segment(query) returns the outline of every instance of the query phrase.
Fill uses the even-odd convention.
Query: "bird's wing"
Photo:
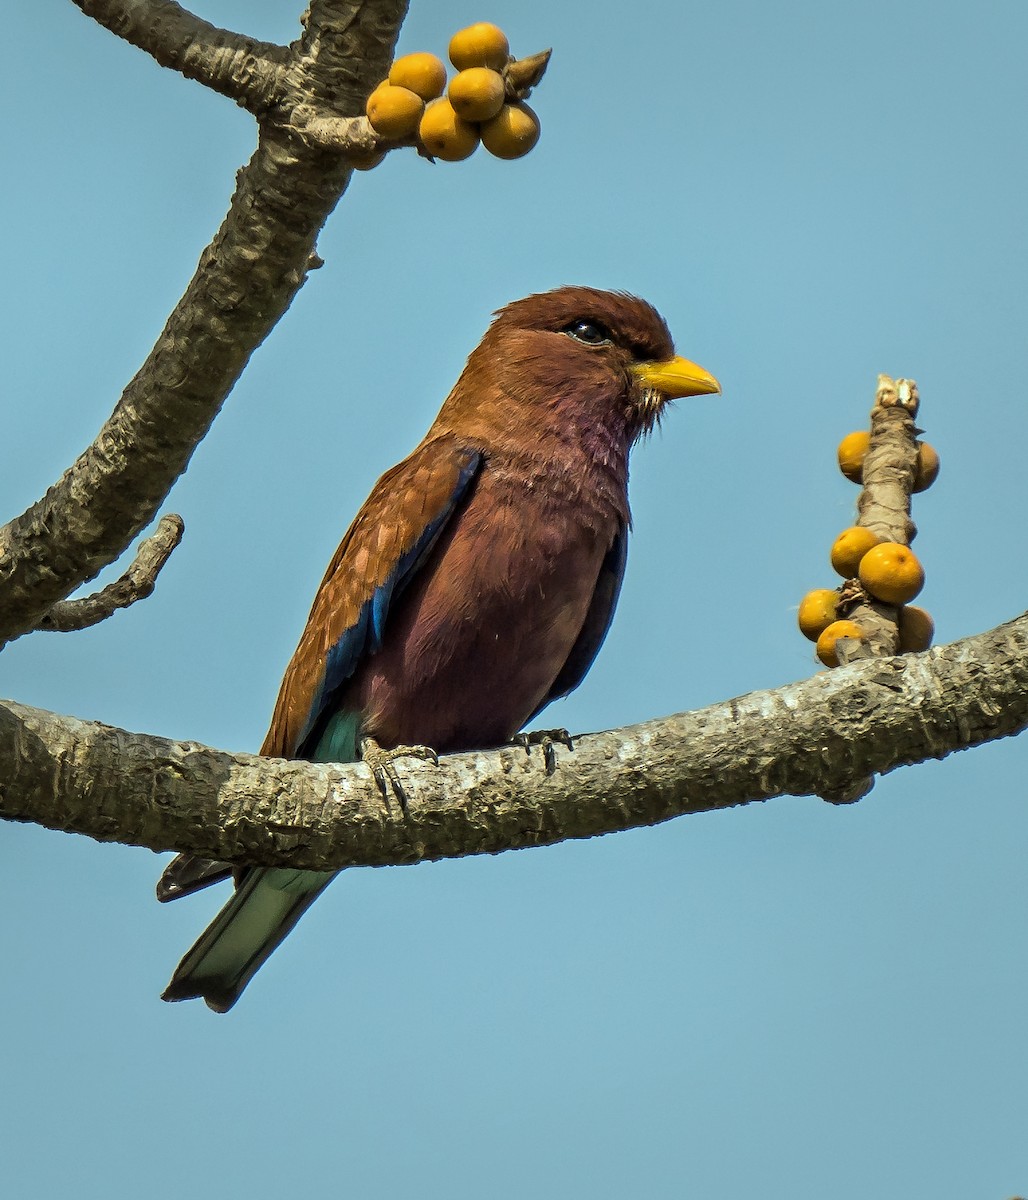
[[[325,759],[317,746],[337,692],[353,674],[364,655],[380,647],[389,607],[420,567],[469,488],[481,461],[480,452],[459,446],[452,438],[439,438],[422,444],[410,456],[381,477],[344,537],[331,562],[317,594],[306,627],[284,677],[270,727],[260,753],[269,756]],[[156,888],[160,901],[175,900],[234,874],[232,865],[181,854],[168,864]],[[350,738],[330,737],[337,761],[357,754],[338,750],[338,745],[355,740],[356,723],[351,721]]]
[[[382,476],[341,542],[318,591],[304,633],[286,671],[262,753],[269,756],[303,758],[311,756],[339,689],[352,677],[362,659],[380,647],[390,606],[423,564],[446,525],[466,495],[481,462],[481,454],[445,436],[423,443],[406,459]]]
[[[596,657],[610,627],[620,591],[626,566],[628,533],[627,527],[621,526],[601,566],[593,596],[582,628],[565,662],[545,698],[528,720],[532,720],[550,703],[573,691],[582,681]]]

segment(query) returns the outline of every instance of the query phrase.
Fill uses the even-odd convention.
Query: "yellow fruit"
[[[369,96],[366,105],[366,112],[372,127],[383,137],[391,139],[401,139],[415,134],[424,111],[424,103],[420,96],[407,88],[383,82]]]
[[[460,161],[470,156],[478,146],[479,136],[476,127],[458,116],[446,98],[441,98],[428,103],[419,127],[419,137],[427,152],[434,157],[447,161]]]
[[[905,605],[898,610],[899,652],[919,652],[930,648],[934,634],[934,621],[928,612],[917,606]]]
[[[837,590],[821,588],[807,593],[800,602],[798,613],[798,623],[801,633],[810,640],[817,641],[823,630],[836,620],[836,609],[839,596]]]
[[[459,31],[452,36],[448,49],[451,63],[459,70],[478,66],[491,68],[498,71],[505,67],[510,56],[508,39],[501,29],[489,22],[479,22]]]
[[[389,72],[388,83],[406,88],[414,92],[426,102],[442,95],[446,84],[446,68],[438,56],[425,52],[416,52],[400,57],[394,61]]]
[[[504,104],[496,116],[482,126],[481,133],[483,145],[492,154],[500,159],[513,160],[526,154],[535,146],[540,134],[540,126],[537,116],[526,103]]]
[[[841,471],[847,478],[856,483],[861,484],[864,460],[868,451],[870,440],[870,435],[868,431],[857,431],[847,435],[840,443],[837,450],[838,462]]]
[[[909,547],[898,543],[882,542],[870,549],[859,562],[859,580],[870,594],[883,602],[893,604],[905,604],[919,593],[924,583],[924,572],[920,563]]]
[[[836,643],[841,638],[861,639],[864,635],[861,627],[851,620],[838,620],[826,627],[817,639],[816,653],[818,658],[827,666],[832,667],[839,665]]]
[[[845,580],[856,576],[860,562],[867,552],[880,541],[877,535],[864,527],[854,526],[841,532],[833,544],[830,554],[831,565]]]
[[[354,170],[363,171],[367,171],[372,169],[381,163],[386,158],[386,151],[374,151],[367,154],[361,155],[350,153],[347,157],[349,164]]]
[[[923,442],[918,445],[913,492],[922,492],[933,484],[938,475],[940,464],[939,456],[932,446]]]
[[[483,67],[473,67],[459,72],[451,82],[447,94],[453,109],[465,120],[476,122],[486,121],[497,115],[503,105],[505,97],[505,86],[502,77],[496,71]]]

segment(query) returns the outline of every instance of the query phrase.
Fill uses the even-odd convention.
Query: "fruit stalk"
[[[918,449],[915,418],[919,404],[917,385],[911,380],[880,375],[871,420],[870,443],[863,466],[862,488],[858,501],[857,526],[868,529],[882,541],[909,546],[918,532],[911,515],[911,496],[914,486]],[[876,599],[862,590],[854,592],[854,599],[845,606],[845,617],[858,623],[865,634],[862,639],[840,643],[838,658],[841,663],[868,657],[886,657],[897,653],[899,642],[898,620],[899,606]]]
[[[915,417],[920,402],[915,381],[880,375],[871,420],[870,446],[863,466],[863,485],[858,502],[858,525],[870,529],[880,540],[910,545],[916,536],[916,526],[911,517],[911,496],[914,486],[918,449]]]
[[[545,72],[552,53],[550,48],[536,54],[520,59],[512,59],[503,71],[508,99],[515,101],[527,99],[533,89],[541,80]]]

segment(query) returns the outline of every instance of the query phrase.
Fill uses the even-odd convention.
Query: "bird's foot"
[[[563,728],[545,730],[538,730],[518,734],[512,739],[513,743],[522,747],[530,755],[532,745],[539,745],[542,750],[547,775],[552,775],[556,768],[555,745],[560,744],[573,751],[574,747],[572,738],[568,730]]]
[[[422,745],[400,745],[385,751],[373,737],[365,736],[361,741],[361,758],[369,767],[384,798],[388,804],[390,789],[395,794],[405,815],[408,811],[408,799],[399,776],[393,764],[398,758],[413,757],[438,765],[438,754],[430,747]]]

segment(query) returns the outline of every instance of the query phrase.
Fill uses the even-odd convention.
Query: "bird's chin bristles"
[[[633,394],[633,414],[638,432],[636,436],[640,438],[648,436],[655,427],[659,427],[665,410],[670,402],[665,394],[654,388],[640,388]]]

